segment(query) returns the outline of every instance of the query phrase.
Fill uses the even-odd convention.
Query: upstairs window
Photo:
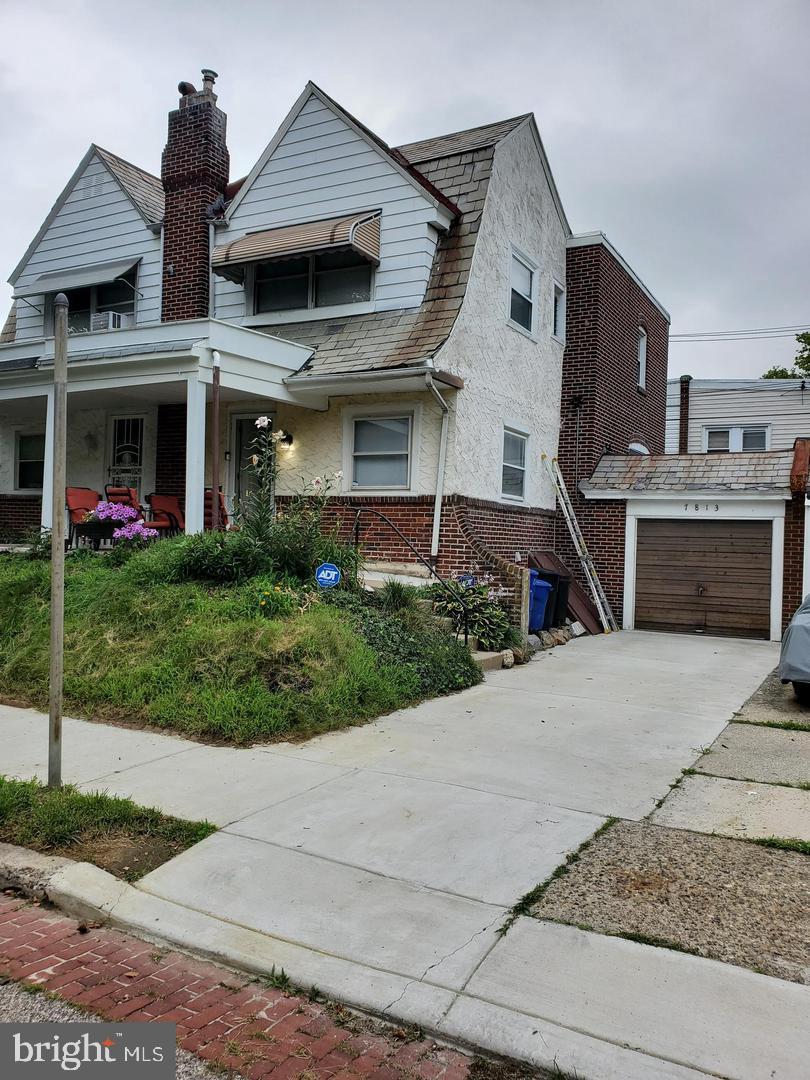
[[[723,428],[713,428],[705,429],[705,451],[710,453],[735,452],[745,451],[747,452],[764,451],[768,449],[768,426],[734,426]]]
[[[355,417],[353,425],[352,466],[352,489],[406,488],[410,487],[410,472],[412,415],[386,416]]]
[[[45,445],[45,433],[27,433],[19,432],[16,436],[16,489],[21,490],[42,490],[44,473]]]
[[[355,251],[339,251],[257,264],[255,275],[254,308],[256,313],[322,308],[366,302],[371,299],[373,267],[370,263]]]
[[[647,332],[641,327],[639,327],[637,341],[637,367],[638,387],[642,390],[646,390],[647,366]]]
[[[553,336],[560,342],[565,342],[566,316],[566,295],[565,290],[562,286],[555,282],[553,286],[552,332]]]
[[[78,334],[98,330],[125,328],[134,325],[136,289],[136,269],[113,281],[64,291],[68,301],[68,329],[70,334]]]
[[[519,432],[504,428],[502,476],[502,495],[507,498],[523,500],[525,494],[526,454],[527,436]]]
[[[511,258],[510,281],[510,321],[527,331],[531,334],[533,328],[535,269],[523,258],[514,253]]]

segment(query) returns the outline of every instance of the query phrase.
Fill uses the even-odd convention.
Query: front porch
[[[200,532],[204,526],[204,490],[210,482],[212,432],[211,407],[214,364],[220,368],[220,483],[230,509],[239,495],[243,460],[255,417],[285,407],[290,415],[326,409],[327,398],[318,392],[292,393],[283,382],[311,356],[311,349],[214,320],[198,320],[130,330],[77,335],[69,339],[67,485],[103,493],[108,484],[134,487],[142,503],[153,493],[178,496],[184,504],[186,532]],[[9,345],[0,350],[0,424],[5,442],[0,487],[12,505],[30,506],[41,495],[40,525],[46,529],[52,525],[53,341]]]

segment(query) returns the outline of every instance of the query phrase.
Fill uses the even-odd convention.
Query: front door
[[[256,486],[255,474],[249,467],[251,456],[254,452],[253,445],[257,435],[256,423],[257,415],[240,415],[232,418],[232,463],[233,475],[232,486],[234,501],[234,510],[238,512],[238,508],[248,492]]]
[[[142,499],[144,426],[145,419],[143,415],[112,416],[107,473],[107,485],[134,487],[140,500]]]

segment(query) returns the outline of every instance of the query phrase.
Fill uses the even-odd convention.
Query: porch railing
[[[414,555],[421,564],[426,567],[437,582],[449,595],[461,605],[463,617],[463,632],[465,645],[469,644],[469,628],[470,610],[468,604],[459,591],[452,588],[449,581],[441,576],[430,561],[423,557],[416,547],[402,532],[387,515],[373,508],[349,503],[347,508],[355,512],[355,518],[352,531],[353,543],[356,549],[360,544],[360,526],[361,518],[364,513],[371,514],[388,525]]]

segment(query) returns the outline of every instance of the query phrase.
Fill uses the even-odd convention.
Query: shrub
[[[26,542],[30,545],[27,553],[27,558],[34,560],[51,560],[51,554],[52,534],[50,529],[37,529],[30,532],[26,538]]]
[[[387,613],[393,613],[408,610],[412,610],[416,608],[419,594],[417,588],[390,578],[374,595],[379,606]]]
[[[178,580],[190,580],[224,582],[240,582],[258,574],[270,566],[270,558],[250,536],[240,532],[228,532],[210,531],[186,537],[180,546],[180,553],[177,565]]]
[[[432,585],[430,589],[436,613],[452,618],[455,632],[462,633],[465,625],[465,608],[467,613],[469,634],[478,638],[480,646],[486,650],[499,650],[514,643],[515,635],[510,625],[508,615],[501,605],[491,599],[487,585],[466,586],[456,581]]]

